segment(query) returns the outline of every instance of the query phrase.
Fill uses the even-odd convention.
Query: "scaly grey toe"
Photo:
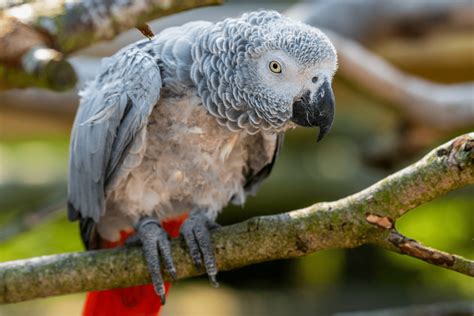
[[[160,256],[163,261],[165,269],[173,279],[176,279],[176,272],[171,255],[169,238],[166,232],[157,220],[152,218],[142,218],[138,224],[137,229],[138,236],[142,244],[144,255],[152,280],[156,294],[160,297],[162,305],[164,305],[166,300],[164,283],[160,267]]]
[[[201,212],[196,212],[191,214],[190,217],[184,222],[181,228],[181,233],[184,238],[192,259],[197,269],[200,271],[203,265],[209,277],[210,282],[214,287],[218,287],[219,285],[216,279],[217,271],[217,267],[211,239],[210,230],[219,226],[209,219]]]

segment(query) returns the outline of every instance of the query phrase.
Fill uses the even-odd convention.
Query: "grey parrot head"
[[[295,125],[320,128],[319,140],[330,130],[334,116],[334,97],[331,87],[332,79],[337,67],[337,57],[335,49],[329,40],[320,30],[285,17],[274,11],[258,11],[246,14],[236,19],[227,19],[215,25],[198,40],[192,51],[193,63],[191,70],[191,78],[198,88],[198,92],[210,114],[216,117],[219,123],[234,131],[244,129],[252,135],[262,130],[283,131]]]

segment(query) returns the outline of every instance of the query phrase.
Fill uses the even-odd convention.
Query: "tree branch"
[[[0,53],[0,89],[19,88],[30,86],[47,88],[62,91],[74,87],[77,79],[72,67],[64,58],[71,53],[100,41],[110,40],[125,30],[137,26],[143,25],[146,21],[174,13],[202,6],[220,4],[224,0],[177,0],[167,1],[163,0],[141,1],[70,1],[59,0],[55,1],[36,1],[11,7],[5,5],[6,9],[0,11],[0,45],[3,49]],[[49,59],[40,58],[46,54],[38,54],[37,48],[48,49]]]
[[[395,230],[391,230],[385,239],[376,240],[375,244],[387,250],[406,255],[422,260],[435,265],[439,266],[473,277],[474,275],[474,261],[464,258],[460,256],[451,254],[432,248],[425,246],[413,239],[404,236]]]
[[[391,106],[397,109],[410,121],[417,123],[421,122],[428,125],[433,125],[437,128],[446,130],[474,126],[474,82],[448,85],[435,83],[401,71],[357,42],[342,37],[330,31],[325,31],[335,46],[338,52],[339,67],[338,74],[345,79],[371,95],[388,102]]]
[[[228,270],[261,262],[302,256],[319,250],[337,248],[351,248],[366,244],[374,244],[393,251],[397,248],[403,253],[467,275],[474,276],[474,261],[427,248],[393,231],[395,221],[409,210],[457,188],[474,183],[474,132],[459,137],[435,149],[418,162],[384,179],[361,192],[334,202],[316,204],[307,208],[277,215],[253,218],[241,223],[218,229],[212,236],[219,270]],[[99,290],[149,283],[150,279],[140,248],[117,248],[115,249],[56,255],[9,262],[0,264],[0,303],[12,303],[36,298],[84,291]],[[181,239],[174,239],[172,243],[172,252],[179,279],[203,273],[195,270]],[[444,259],[436,259],[438,255]]]

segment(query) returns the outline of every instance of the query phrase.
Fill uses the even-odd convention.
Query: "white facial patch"
[[[274,50],[266,53],[257,60],[257,69],[260,80],[266,87],[274,91],[274,94],[292,99],[292,96],[298,94],[306,79],[304,71],[294,58],[282,51]],[[281,67],[281,73],[274,73],[270,68],[270,64],[274,61],[278,62]]]

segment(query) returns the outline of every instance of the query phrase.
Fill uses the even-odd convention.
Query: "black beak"
[[[317,92],[311,96],[310,91],[307,91],[300,100],[296,101],[293,105],[293,112],[291,120],[298,125],[306,127],[314,127],[318,126],[320,129],[319,135],[317,141],[319,142],[330,130],[333,122],[335,110],[335,99],[330,85],[326,80],[322,85]]]

